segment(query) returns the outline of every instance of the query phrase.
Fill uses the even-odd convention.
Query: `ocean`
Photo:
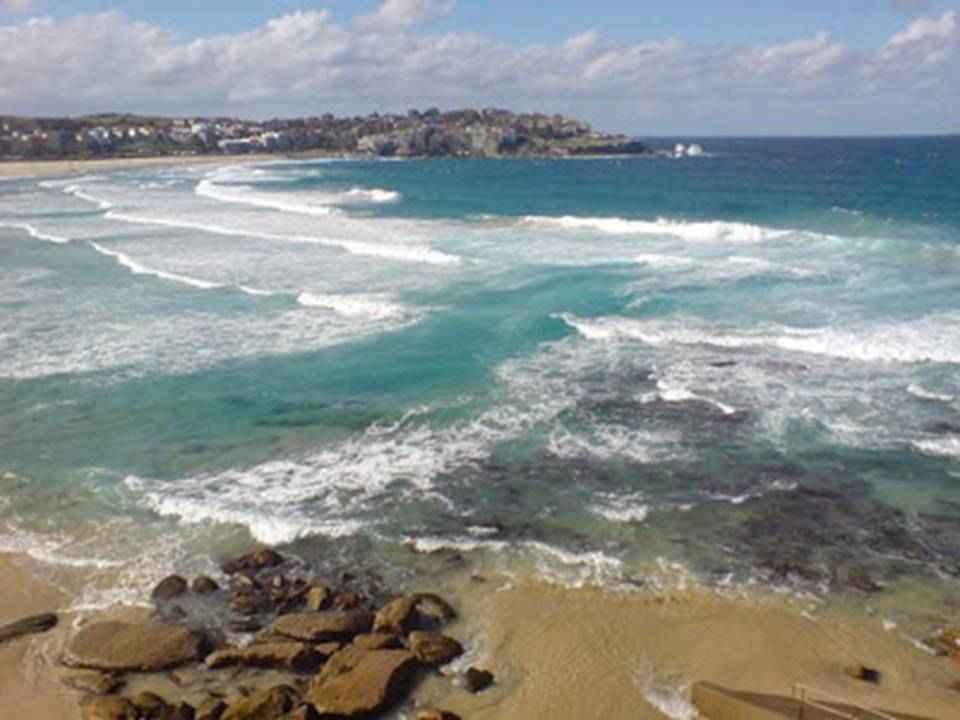
[[[502,159],[288,161],[154,168],[0,182],[0,549],[28,553],[50,577],[79,581],[78,608],[142,600],[144,584],[168,573],[207,570],[233,549],[267,542],[316,563],[403,584],[472,555],[567,586],[644,587],[693,582],[709,588],[767,587],[817,597],[869,593],[905,585],[955,595],[960,556],[960,138],[878,139],[700,139],[705,155],[680,158]]]

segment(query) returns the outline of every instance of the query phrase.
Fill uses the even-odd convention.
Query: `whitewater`
[[[629,587],[632,579],[679,567],[697,582],[805,584],[786,572],[812,536],[819,545],[806,592],[829,592],[852,564],[886,583],[910,574],[930,584],[954,577],[960,553],[960,150],[955,139],[887,141],[704,140],[697,158],[382,162],[360,160],[150,168],[3,184],[0,195],[0,543],[67,572],[90,567],[119,572],[129,587],[168,572],[203,549],[245,540],[287,544],[304,557],[348,559],[386,572],[401,572],[404,557],[448,551],[479,553],[535,568],[554,583]],[[797,517],[796,546],[774,540],[772,517]],[[121,600],[121,595],[85,597],[93,605]]]

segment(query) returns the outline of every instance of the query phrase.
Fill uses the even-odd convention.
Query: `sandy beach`
[[[525,718],[638,718],[664,720],[698,717],[689,702],[690,683],[704,679],[738,689],[788,695],[797,682],[849,703],[947,720],[955,713],[957,693],[948,686],[960,678],[960,666],[950,660],[932,656],[851,604],[834,603],[815,619],[803,611],[807,604],[782,597],[726,597],[701,589],[664,592],[621,592],[592,588],[570,589],[535,581],[479,580],[477,575],[457,572],[440,582],[444,595],[455,603],[462,619],[449,632],[463,640],[468,652],[447,674],[469,663],[493,670],[497,680],[493,690],[477,695],[468,694],[440,675],[428,676],[414,694],[417,704],[443,708],[468,719]],[[79,697],[59,686],[56,659],[74,619],[68,615],[52,633],[13,641],[0,650],[0,719],[75,720]],[[9,590],[1,594],[0,621],[65,607],[68,596],[31,576],[13,555],[0,557],[0,580]],[[130,679],[127,691],[149,689],[168,697],[178,689],[161,675]],[[877,686],[846,677],[844,667],[861,664],[881,670],[882,682]],[[98,620],[97,613],[85,613],[82,621]]]
[[[80,175],[105,171],[148,167],[245,162],[258,162],[286,159],[287,156],[278,154],[248,154],[242,155],[165,156],[161,157],[90,159],[72,159],[41,161],[22,161],[0,162],[0,178],[8,179],[26,177],[69,175]]]

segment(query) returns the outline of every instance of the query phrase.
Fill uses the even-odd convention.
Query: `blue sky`
[[[165,113],[211,113],[259,116],[404,110],[408,107],[486,105],[570,113],[602,126],[639,134],[865,134],[960,131],[960,23],[957,0],[617,0],[526,2],[502,0],[165,0],[0,0],[0,112],[67,114],[110,109]]]

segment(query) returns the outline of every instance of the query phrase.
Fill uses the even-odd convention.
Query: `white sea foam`
[[[355,187],[343,193],[343,198],[350,202],[374,203],[376,204],[393,203],[398,202],[401,198],[401,194],[395,191],[376,188],[365,188]]]
[[[921,452],[928,455],[940,457],[960,458],[960,437],[945,437],[943,438],[914,440],[912,444]]]
[[[0,227],[22,230],[26,232],[32,237],[36,239],[59,244],[63,244],[68,243],[71,239],[44,232],[29,224],[16,222],[0,222]]]
[[[522,221],[535,225],[570,230],[590,230],[613,235],[644,235],[671,236],[693,241],[729,241],[758,242],[783,238],[796,231],[772,228],[745,223],[721,221],[688,221],[665,218],[659,218],[653,221],[629,219],[616,217],[536,216],[526,216]]]
[[[297,302],[302,306],[328,309],[344,316],[354,318],[383,319],[403,317],[411,314],[411,309],[395,302],[388,294],[324,294],[309,292],[302,292],[297,297]]]
[[[293,200],[289,196],[278,193],[270,193],[258,192],[248,185],[227,185],[218,183],[208,179],[204,179],[199,182],[195,190],[198,195],[222,202],[241,204],[292,213],[323,216],[333,214],[336,210],[328,204],[319,204],[309,203],[302,200]]]
[[[234,228],[211,224],[165,218],[148,217],[110,211],[104,216],[109,219],[136,224],[152,225],[192,230],[218,235],[256,238],[268,240],[322,245],[341,249],[353,255],[381,258],[391,260],[442,265],[455,265],[461,263],[462,258],[421,245],[376,243],[363,241],[292,234],[262,232],[244,228]]]
[[[912,395],[922,400],[929,401],[934,401],[946,403],[950,403],[955,400],[955,396],[943,393],[934,392],[927,389],[918,384],[914,383],[908,386],[907,391]]]
[[[613,522],[622,523],[641,523],[646,520],[650,512],[650,508],[642,494],[636,493],[621,495],[606,493],[599,496],[599,501],[590,507],[591,511]]]
[[[80,199],[97,205],[101,209],[107,210],[113,207],[113,204],[103,199],[88,194],[81,186],[75,185],[70,185],[62,189],[65,193],[70,194]]]
[[[867,362],[934,363],[960,363],[960,318],[957,314],[943,313],[924,317],[914,321],[871,325],[856,330],[830,327],[806,329],[781,326],[764,331],[728,331],[710,326],[694,318],[680,317],[669,320],[644,320],[618,316],[609,316],[592,319],[579,318],[569,312],[558,316],[586,339],[597,341],[639,341],[652,346],[699,345],[731,349],[771,347],[792,351]]]
[[[223,288],[223,284],[184,275],[148,267],[121,252],[108,249],[94,242],[90,242],[91,247],[99,253],[113,258],[121,265],[127,268],[135,275],[149,275],[173,282],[185,284],[202,289],[210,289]]]

